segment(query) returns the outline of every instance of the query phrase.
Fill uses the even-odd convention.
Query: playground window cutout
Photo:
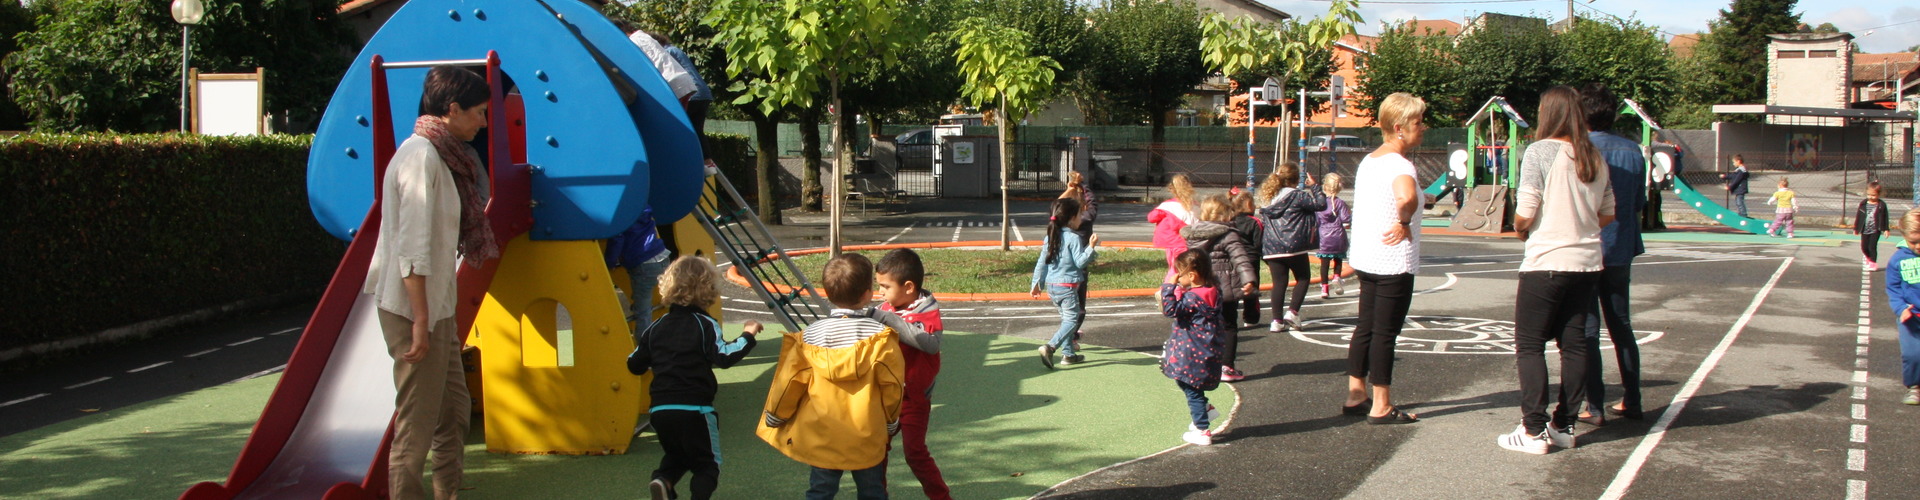
[[[1514,323],[1510,321],[1473,318],[1434,316],[1409,316],[1396,346],[1397,353],[1459,354],[1514,354]],[[1297,339],[1316,344],[1342,348],[1348,348],[1358,317],[1341,317],[1305,321],[1292,335]],[[1644,344],[1660,339],[1665,332],[1635,330],[1636,344]],[[1599,336],[1602,350],[1614,349],[1613,343],[1603,328],[1603,334]],[[1558,352],[1557,343],[1548,342],[1546,352],[1551,353]]]
[[[521,318],[520,332],[522,364],[529,367],[573,367],[575,360],[574,333],[573,322],[568,308],[559,302],[549,299],[543,299],[532,304]]]

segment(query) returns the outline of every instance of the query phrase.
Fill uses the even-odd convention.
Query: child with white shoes
[[[1326,200],[1325,208],[1316,213],[1319,242],[1315,257],[1321,262],[1322,298],[1326,299],[1335,294],[1344,294],[1344,281],[1341,274],[1348,246],[1348,233],[1352,220],[1352,211],[1346,202],[1338,197],[1343,188],[1343,177],[1336,173],[1328,173],[1322,185]]]
[[[1188,250],[1175,257],[1175,282],[1163,284],[1160,295],[1162,314],[1173,319],[1172,333],[1163,346],[1161,366],[1164,375],[1173,379],[1185,395],[1192,422],[1182,438],[1189,443],[1201,446],[1211,445],[1213,434],[1209,426],[1216,415],[1204,393],[1219,386],[1223,368],[1219,305],[1221,300],[1214,276],[1210,257],[1202,250]]]

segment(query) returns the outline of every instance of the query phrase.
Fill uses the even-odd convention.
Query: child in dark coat
[[[1306,186],[1299,186],[1298,166],[1288,161],[1276,169],[1261,186],[1260,196],[1265,204],[1259,211],[1265,226],[1261,257],[1273,274],[1272,287],[1274,291],[1271,331],[1276,333],[1298,326],[1300,313],[1311,278],[1308,254],[1316,250],[1317,224],[1315,214],[1327,207],[1326,198],[1311,176],[1305,177]],[[1293,286],[1289,294],[1280,294],[1288,282],[1288,274],[1292,275]]]
[[[1253,294],[1257,277],[1257,257],[1233,228],[1227,225],[1232,219],[1232,211],[1225,195],[1214,195],[1201,202],[1200,220],[1181,230],[1190,250],[1201,250],[1209,258],[1210,268],[1218,271],[1211,283],[1220,296],[1216,304],[1220,317],[1216,323],[1220,328],[1223,349],[1221,362],[1225,365],[1223,380],[1229,382],[1241,381],[1245,376],[1233,367],[1237,353],[1236,309],[1243,297]]]
[[[1869,271],[1876,269],[1878,258],[1878,242],[1882,234],[1890,231],[1888,224],[1888,208],[1885,202],[1881,199],[1882,187],[1878,180],[1870,182],[1866,191],[1867,198],[1861,201],[1857,210],[1853,228],[1853,232],[1861,237],[1861,249],[1865,258],[1865,269]]]
[[[660,287],[669,312],[636,337],[636,349],[626,361],[631,373],[638,375],[653,371],[651,421],[664,452],[658,468],[653,471],[649,489],[653,499],[671,498],[676,484],[689,471],[694,475],[690,490],[695,499],[709,499],[717,486],[720,462],[718,429],[713,402],[719,386],[711,369],[730,367],[742,360],[756,346],[755,337],[763,328],[757,321],[747,320],[742,336],[730,342],[724,340],[719,322],[703,311],[719,299],[719,276],[712,263],[702,258],[687,256],[673,262],[662,277]]]
[[[1170,337],[1163,346],[1162,371],[1168,377],[1174,379],[1186,397],[1192,423],[1182,437],[1187,442],[1202,446],[1211,445],[1213,435],[1210,429],[1213,411],[1204,392],[1217,388],[1222,372],[1221,352],[1220,299],[1212,271],[1210,259],[1203,251],[1190,249],[1175,258],[1176,274],[1175,283],[1163,284],[1160,296],[1163,315],[1174,320]]]
[[[1235,214],[1229,225],[1247,246],[1249,255],[1257,257],[1262,255],[1263,226],[1257,215],[1257,207],[1252,192],[1237,189],[1229,198]],[[1246,327],[1257,326],[1260,322],[1260,283],[1258,269],[1255,269],[1252,292],[1245,295],[1240,302],[1241,325]],[[1227,318],[1227,323],[1222,327],[1233,328],[1232,318]]]

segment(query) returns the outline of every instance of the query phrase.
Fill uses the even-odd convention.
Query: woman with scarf
[[[433,456],[434,497],[457,498],[462,478],[464,440],[470,425],[470,397],[459,352],[463,344],[454,319],[459,264],[476,265],[498,256],[497,244],[485,218],[486,174],[474,149],[468,144],[485,125],[490,91],[484,79],[468,70],[450,66],[432,67],[426,78],[414,133],[398,147],[381,181],[381,225],[364,289],[378,302],[378,320],[395,367],[396,417],[389,457],[389,497],[398,500],[427,499],[422,472],[430,450]]]

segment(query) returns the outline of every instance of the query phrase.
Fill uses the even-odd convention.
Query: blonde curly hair
[[[659,284],[660,294],[666,304],[705,309],[718,302],[720,294],[718,287],[719,275],[713,264],[704,258],[688,255],[673,261],[660,278]]]

